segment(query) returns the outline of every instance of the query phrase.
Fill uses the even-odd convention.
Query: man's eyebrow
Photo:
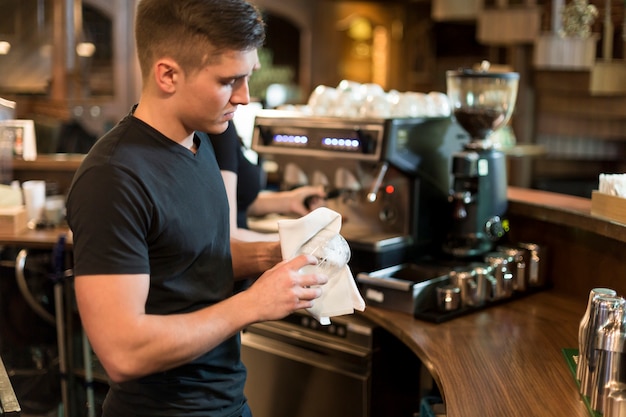
[[[245,73],[241,74],[235,74],[227,76],[222,76],[219,78],[226,80],[230,79],[237,80],[245,78],[250,76],[252,74],[248,73]]]

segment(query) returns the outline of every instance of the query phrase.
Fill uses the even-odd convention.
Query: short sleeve
[[[144,190],[127,173],[109,166],[98,166],[86,170],[74,183],[67,202],[67,221],[74,234],[74,247],[75,259],[74,272],[78,275],[126,273],[130,274],[149,273],[150,269],[146,239],[152,209]]]

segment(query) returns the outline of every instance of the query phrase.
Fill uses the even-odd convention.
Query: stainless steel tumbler
[[[528,253],[530,252],[525,249],[508,246],[498,246],[497,251],[509,255],[513,260],[511,267],[514,277],[513,287],[515,291],[524,292],[528,289],[528,275],[526,269]]]
[[[513,293],[514,279],[514,275],[512,270],[513,262],[513,258],[510,256],[501,252],[493,252],[486,254],[484,259],[487,264],[491,266],[496,285],[493,297],[494,301],[511,297]]]
[[[598,354],[597,367],[595,371],[592,375],[592,384],[593,388],[591,394],[590,401],[591,409],[603,414],[607,406],[608,395],[611,389],[617,387],[619,383],[626,382],[626,359],[625,354],[626,328],[624,320],[624,316],[626,305],[626,300],[619,297],[609,305],[607,321],[597,330],[596,342],[595,347]]]
[[[621,297],[614,295],[599,295],[593,298],[589,321],[589,325],[585,345],[585,354],[586,370],[584,370],[580,384],[580,390],[581,394],[590,398],[593,390],[592,380],[593,376],[597,369],[599,353],[596,348],[597,336],[597,332],[607,321],[609,312],[612,307]]]
[[[536,243],[526,242],[521,242],[517,245],[527,251],[525,260],[528,285],[531,287],[543,287],[546,283],[546,247]]]
[[[492,268],[487,264],[474,264],[473,266],[474,272],[476,276],[476,281],[478,285],[484,287],[480,291],[481,294],[484,294],[484,302],[492,301],[496,290],[496,283],[495,278],[492,274]]]
[[[610,391],[607,397],[606,405],[603,417],[626,417],[626,383],[618,383],[610,389]]]
[[[586,380],[586,373],[588,372],[587,351],[588,348],[587,343],[589,328],[589,323],[592,307],[593,300],[596,296],[603,295],[608,295],[613,296],[617,295],[615,290],[607,288],[594,288],[590,291],[586,310],[580,322],[579,328],[578,339],[579,351],[577,367],[577,380],[580,381]]]
[[[437,304],[440,311],[446,312],[455,311],[461,307],[461,299],[460,288],[452,284],[441,286],[436,288]]]

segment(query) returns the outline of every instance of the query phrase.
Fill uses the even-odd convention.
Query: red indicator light
[[[393,185],[387,185],[385,188],[385,192],[388,194],[390,194],[394,193],[395,189]]]

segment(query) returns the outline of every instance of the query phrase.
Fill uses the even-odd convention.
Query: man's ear
[[[181,73],[180,68],[176,62],[170,59],[160,59],[155,64],[154,76],[157,85],[164,93],[173,93],[176,89],[176,85],[179,79]]]

